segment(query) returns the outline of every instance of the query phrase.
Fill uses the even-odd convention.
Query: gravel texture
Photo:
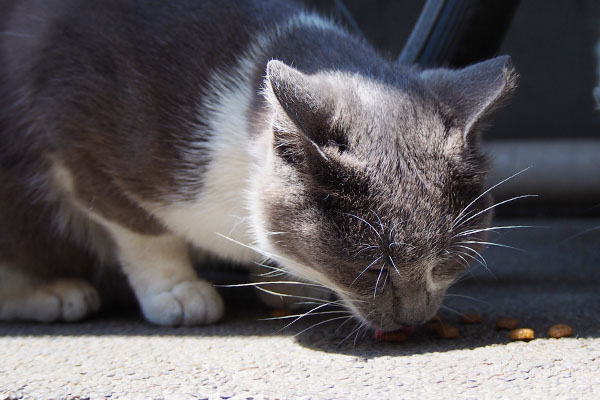
[[[154,399],[341,398],[419,398],[517,398],[600,399],[600,285],[598,281],[561,278],[589,266],[581,254],[582,264],[564,264],[564,274],[547,274],[535,281],[529,271],[522,279],[509,279],[518,265],[507,265],[514,257],[486,256],[495,274],[506,279],[494,279],[487,273],[460,284],[451,290],[441,314],[444,320],[460,328],[461,336],[457,339],[441,339],[425,327],[418,328],[405,343],[385,343],[374,341],[372,332],[353,334],[354,323],[341,324],[340,320],[323,322],[336,314],[305,317],[282,331],[288,320],[261,320],[270,314],[247,296],[249,292],[227,289],[228,315],[223,322],[214,326],[195,328],[161,328],[148,325],[135,315],[101,315],[82,323],[49,325],[22,323],[0,323],[0,399],[40,398],[47,399]],[[529,342],[510,342],[507,331],[495,330],[496,319],[512,315],[520,320],[521,326],[534,329],[538,338]],[[534,261],[553,239],[533,236],[520,242],[531,251]],[[573,338],[552,339],[547,336],[548,328],[557,323],[567,323],[575,329]],[[455,312],[482,314],[483,324],[461,325]],[[600,247],[587,253],[596,261]],[[527,264],[532,269],[548,266]],[[295,334],[322,322],[299,335]]]

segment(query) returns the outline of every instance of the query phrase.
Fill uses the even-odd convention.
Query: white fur
[[[76,279],[59,279],[49,282],[37,282],[11,268],[0,264],[0,320],[32,320],[40,322],[69,321],[77,321],[98,310],[100,303],[100,298],[96,290],[90,285],[84,281]]]
[[[56,221],[58,233],[72,235],[107,260],[115,248],[106,244],[106,231],[116,246],[116,255],[139,300],[144,314],[149,321],[164,325],[194,325],[214,322],[223,314],[223,302],[212,285],[198,279],[191,265],[188,242],[227,259],[247,263],[264,258],[264,251],[257,252],[233,242],[239,242],[265,250],[271,249],[269,235],[260,219],[260,194],[251,188],[265,162],[266,152],[270,147],[270,133],[266,132],[253,143],[247,120],[251,103],[258,94],[251,80],[257,70],[265,68],[256,61],[272,40],[299,26],[307,26],[343,32],[331,22],[312,14],[300,13],[271,32],[259,36],[241,59],[237,70],[226,75],[217,74],[211,78],[208,99],[198,106],[209,112],[212,159],[206,173],[198,172],[203,182],[203,191],[193,202],[177,201],[170,204],[140,204],[171,230],[172,234],[152,236],[135,233],[113,221],[108,220],[76,200],[73,176],[65,166],[53,160],[49,176],[44,177],[49,200],[58,200],[61,205]],[[44,285],[36,285],[24,276],[7,276],[8,268],[0,267],[0,281],[11,286],[19,281],[19,291],[10,291],[0,286],[1,299],[0,319],[22,318],[43,321],[79,319],[99,308],[98,293],[85,281],[63,280]],[[323,275],[300,264],[277,256],[272,258],[288,268],[292,274],[334,287]],[[186,149],[187,158],[193,159],[202,146],[199,142],[197,148]]]
[[[213,137],[210,147],[212,160],[203,177],[203,192],[192,202],[179,202],[167,205],[149,205],[152,211],[170,230],[187,239],[196,246],[230,260],[246,263],[257,259],[256,253],[229,240],[224,239],[220,234],[243,243],[250,243],[248,220],[248,212],[245,205],[246,188],[250,179],[254,161],[250,153],[251,141],[246,118],[250,104],[256,94],[251,90],[250,77],[255,67],[245,57],[234,76],[240,77],[234,89],[227,89],[224,78],[217,75],[213,77],[210,100],[200,106],[204,109],[210,111],[209,128]]]
[[[264,69],[265,65],[257,64],[258,57],[274,39],[300,26],[307,26],[344,32],[330,21],[314,14],[300,13],[278,26],[271,32],[259,35],[243,56],[235,70],[225,75],[218,73],[211,77],[207,98],[199,107],[209,113],[209,133],[213,138],[210,145],[212,161],[204,174],[202,193],[192,202],[179,202],[167,205],[146,205],[171,231],[185,238],[196,246],[230,260],[247,263],[263,258],[262,254],[234,242],[255,245],[257,232],[254,202],[260,201],[259,195],[249,193],[249,188],[260,174],[259,166],[265,163],[266,150],[270,147],[270,133],[266,132],[253,139],[249,129],[247,118],[252,102],[258,94],[258,88],[253,87],[252,79],[258,69]]]
[[[83,214],[89,219],[107,230],[115,243],[117,251],[116,257],[129,280],[139,301],[145,317],[151,322],[162,325],[195,325],[215,322],[222,316],[224,308],[219,294],[211,285],[199,279],[192,267],[188,245],[183,239],[171,234],[157,236],[145,235],[133,232],[115,222],[108,220],[75,200],[74,191],[74,181],[70,171],[59,163],[54,163],[53,168],[53,183],[69,195],[58,219],[64,220],[72,218],[72,215]]]
[[[48,175],[36,182],[34,187],[43,189],[47,201],[58,203],[59,207],[58,214],[52,221],[58,235],[64,237],[68,237],[77,241],[80,245],[93,251],[100,263],[110,263],[115,261],[114,247],[110,239],[100,225],[88,216],[92,209],[82,205],[76,206],[73,201],[75,190],[74,180],[72,174],[60,161],[50,160],[51,166]]]
[[[210,284],[198,278],[192,266],[189,254],[189,246],[185,241],[173,235],[152,236],[135,233],[113,222],[104,219],[98,215],[90,213],[91,217],[107,228],[113,237],[119,250],[118,259],[132,286],[140,303],[144,316],[151,322],[161,325],[200,325],[214,322],[222,316],[224,308],[220,295]]]

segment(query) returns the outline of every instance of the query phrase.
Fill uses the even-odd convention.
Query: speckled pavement
[[[510,252],[490,252],[486,257],[494,275],[476,270],[473,278],[452,288],[441,314],[444,319],[460,328],[461,336],[456,339],[441,339],[422,326],[405,343],[385,343],[374,341],[372,333],[352,335],[353,322],[340,327],[341,320],[324,322],[331,315],[306,317],[284,330],[285,321],[263,321],[270,313],[236,289],[225,289],[229,310],[226,320],[214,326],[195,328],[163,328],[150,326],[134,315],[101,315],[82,323],[45,325],[24,323],[0,323],[0,399],[37,398],[145,399],[310,398],[353,398],[398,399],[451,398],[600,399],[600,278],[583,272],[600,268],[596,262],[600,249],[600,235],[584,235],[569,243],[564,241],[573,231],[582,232],[597,221],[570,221],[566,225],[540,233],[514,233],[508,236],[528,252],[519,258]],[[495,330],[495,320],[502,316],[517,316],[522,326],[535,329],[537,338],[529,342],[510,342],[507,332]],[[569,323],[576,333],[573,338],[549,339],[546,330],[554,323]],[[568,249],[579,252],[572,262],[561,266],[535,264],[552,261],[546,255],[550,252],[559,264],[565,262],[559,255]],[[456,313],[480,313],[485,321],[479,325],[461,325]],[[535,268],[540,268],[540,280],[535,277]],[[299,331],[323,322],[297,336]],[[518,274],[520,268],[527,268],[527,273]],[[584,255],[578,246],[586,246]],[[556,267],[555,274],[547,272]]]

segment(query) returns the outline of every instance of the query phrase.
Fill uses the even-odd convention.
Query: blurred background
[[[492,185],[527,167],[532,167],[494,191],[497,201],[525,194],[536,194],[540,197],[519,200],[498,208],[497,216],[526,216],[587,217],[600,215],[600,111],[597,111],[592,92],[597,83],[598,78],[595,48],[600,36],[600,2],[596,0],[549,1],[539,0],[519,1],[498,54],[510,54],[520,76],[519,87],[514,97],[493,119],[491,128],[484,132],[485,145],[490,157],[492,168],[488,183]],[[304,0],[308,5],[347,24],[350,30],[359,31],[382,52],[393,58],[398,57],[412,30],[426,1],[406,0]]]

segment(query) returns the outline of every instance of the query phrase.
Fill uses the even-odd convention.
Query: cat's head
[[[254,191],[261,199],[254,204],[259,245],[293,275],[325,285],[335,291],[361,320],[378,329],[391,330],[423,323],[435,314],[447,289],[468,268],[468,263],[478,257],[491,215],[489,195],[484,194],[485,160],[478,148],[478,128],[483,120],[514,86],[515,74],[508,57],[500,57],[459,70],[437,69],[423,71],[400,66],[393,72],[369,77],[353,73],[325,71],[308,75],[275,60],[268,63],[265,94],[272,111],[268,152]]]

